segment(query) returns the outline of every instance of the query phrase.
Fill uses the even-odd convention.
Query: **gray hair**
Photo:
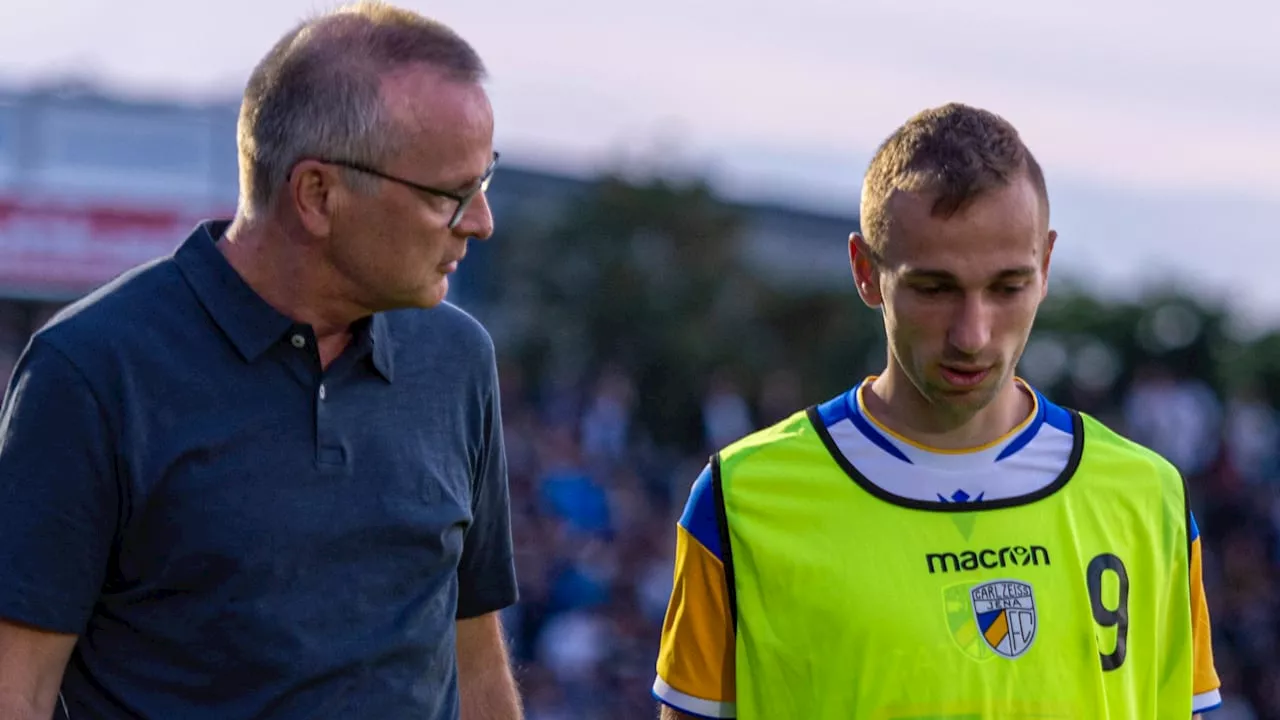
[[[481,82],[487,72],[476,50],[447,26],[413,12],[373,0],[365,0],[303,22],[280,39],[252,72],[243,95],[237,130],[240,172],[240,212],[248,218],[267,209],[294,165],[304,158],[328,157],[375,165],[396,152],[402,133],[390,117],[381,95],[381,81],[386,74],[407,65],[424,64],[437,68],[459,82]],[[371,192],[374,179],[350,172],[347,179],[358,191]]]

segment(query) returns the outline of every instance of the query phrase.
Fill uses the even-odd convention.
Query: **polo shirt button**
[[[318,393],[320,401],[325,401],[327,393],[325,384],[320,384]]]
[[[295,348],[300,349],[304,348],[306,345],[306,340],[302,335],[298,334],[294,334],[291,338],[291,343]]]

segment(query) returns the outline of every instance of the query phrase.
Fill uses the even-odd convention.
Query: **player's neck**
[[[997,441],[1025,421],[1034,408],[1034,400],[1019,384],[1010,379],[991,403],[972,415],[956,416],[941,412],[922,397],[913,384],[890,368],[863,389],[863,400],[867,411],[875,421],[917,445],[941,450],[960,451],[980,448]]]

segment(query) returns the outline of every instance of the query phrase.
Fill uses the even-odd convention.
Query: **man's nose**
[[[494,232],[494,220],[486,193],[480,191],[471,201],[455,231],[469,238],[480,240],[488,240]]]
[[[956,312],[949,333],[950,344],[956,349],[970,355],[977,355],[989,344],[991,337],[991,310],[980,294],[966,294]]]

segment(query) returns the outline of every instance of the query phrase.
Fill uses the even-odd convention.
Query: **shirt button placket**
[[[329,392],[326,383],[320,383],[316,390],[316,414],[317,460],[322,466],[338,467],[343,465],[345,454],[332,417],[328,401]]]

